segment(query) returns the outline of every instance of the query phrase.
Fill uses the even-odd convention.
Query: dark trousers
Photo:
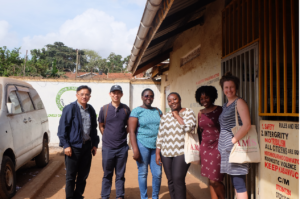
[[[186,189],[185,178],[190,164],[186,164],[185,160],[184,159],[184,155],[179,156],[175,157],[165,157],[161,155],[161,157],[164,169],[165,172],[168,180],[168,186],[171,199],[186,199]]]
[[[129,146],[127,145],[118,149],[112,149],[104,147],[102,147],[102,165],[104,173],[102,183],[102,188],[101,195],[102,199],[109,199],[110,193],[111,193],[112,179],[114,171],[115,171],[116,175],[115,188],[116,186],[116,198],[124,198],[125,190],[124,192],[124,187],[125,179],[124,175],[126,167]]]
[[[84,190],[86,185],[86,180],[88,176],[90,171],[92,155],[91,152],[91,142],[89,141],[82,145],[82,148],[78,148],[72,147],[72,157],[66,156],[65,155],[66,175],[66,185],[65,190],[67,199],[82,199],[83,197]],[[75,185],[76,183],[76,187],[75,189]],[[77,180],[76,178],[77,175]]]

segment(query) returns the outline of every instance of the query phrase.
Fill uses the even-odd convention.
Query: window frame
[[[17,113],[13,114],[14,113],[9,113],[7,105],[9,95],[8,91],[8,87],[11,86],[15,87],[15,90],[14,91],[17,91],[17,90],[16,86],[13,84],[7,84],[5,87],[5,104],[7,115],[16,115],[23,114],[25,113],[23,107],[21,102],[20,104],[20,99],[17,93],[17,92],[16,93],[17,98],[20,105],[22,111],[21,113]]]
[[[34,105],[36,111],[37,110],[41,110],[45,109],[45,106],[38,92],[33,88],[29,88],[29,94]],[[41,101],[42,102],[43,108],[40,109],[36,106],[38,105],[34,103],[36,102],[33,100],[34,91],[36,93]]]
[[[30,88],[28,87],[23,86],[19,85],[15,85],[15,86],[17,90],[17,91],[26,92],[28,95],[31,102],[33,106],[33,110],[27,111],[25,111],[22,103],[22,100],[20,100],[21,98],[18,92],[16,92],[19,100],[21,103],[20,103],[22,107],[23,112],[26,113],[27,113],[37,110],[34,103],[33,102],[32,98],[30,94]],[[27,89],[22,90],[22,87],[25,88]],[[19,86],[20,88],[20,89],[18,88]]]
[[[37,110],[30,94],[30,88],[23,85],[15,84],[7,84],[5,87],[5,104],[7,115],[16,115],[20,114],[27,113]],[[13,114],[8,112],[7,101],[9,96],[8,94],[8,90],[7,90],[9,86],[14,86],[16,90],[16,91],[18,91],[18,87],[24,88],[28,89],[29,92],[26,91],[28,94],[34,109],[31,111],[29,111],[25,112],[23,106],[21,99],[18,93],[19,92],[16,92],[17,97],[20,105],[21,107],[22,112],[21,113]]]

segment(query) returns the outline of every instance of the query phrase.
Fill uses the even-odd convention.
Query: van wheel
[[[0,175],[0,198],[7,199],[12,198],[14,195],[16,191],[16,175],[14,163],[12,161],[8,156],[4,156],[2,161]]]
[[[37,166],[39,167],[43,167],[47,165],[49,161],[49,148],[47,139],[43,139],[43,147],[41,152],[37,157],[36,155],[35,161]]]

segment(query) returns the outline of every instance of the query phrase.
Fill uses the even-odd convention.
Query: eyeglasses
[[[80,96],[81,97],[85,97],[83,96],[87,97],[90,97],[90,94],[76,94]]]
[[[152,98],[153,100],[154,96],[155,95],[146,95],[143,97],[148,98]]]

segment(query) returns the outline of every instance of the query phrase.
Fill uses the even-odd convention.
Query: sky
[[[105,58],[112,52],[123,56],[124,57],[130,55],[144,9],[146,0],[86,0],[82,1],[74,0],[16,0],[0,0],[0,47],[5,46],[10,49],[21,47],[21,56],[25,56],[26,50],[39,49],[44,47],[48,44],[52,44],[57,41],[63,42],[67,46],[77,49],[89,49],[94,50]]]

